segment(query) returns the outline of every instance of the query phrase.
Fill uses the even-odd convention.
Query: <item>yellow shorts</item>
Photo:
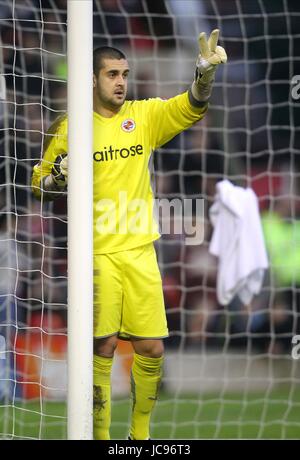
[[[168,336],[168,332],[163,295],[162,283],[157,261],[156,254],[153,243],[133,249],[110,254],[94,255],[94,338],[105,337],[118,334],[120,338],[128,339],[132,337],[141,338],[162,338]]]

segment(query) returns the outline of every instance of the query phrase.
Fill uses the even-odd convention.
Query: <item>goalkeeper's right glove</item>
[[[54,164],[51,171],[51,175],[55,184],[60,188],[62,189],[66,187],[67,186],[68,174],[68,162],[67,155],[66,153],[62,153],[56,157]]]

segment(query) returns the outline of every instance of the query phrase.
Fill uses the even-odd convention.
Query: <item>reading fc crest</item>
[[[134,130],[136,126],[135,121],[131,119],[127,119],[123,121],[121,125],[122,130],[126,132],[130,132]]]

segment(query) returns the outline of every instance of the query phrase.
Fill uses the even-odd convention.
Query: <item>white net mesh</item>
[[[300,438],[300,422],[299,361],[292,359],[292,337],[300,333],[299,312],[300,257],[299,188],[299,129],[296,122],[300,103],[291,97],[291,78],[299,73],[299,34],[297,29],[300,13],[298,1],[234,0],[230,1],[170,0],[94,0],[94,45],[111,45],[121,48],[127,55],[132,69],[129,98],[169,97],[188,88],[191,82],[198,48],[197,37],[199,32],[220,28],[221,44],[227,51],[229,63],[218,70],[208,114],[202,122],[176,138],[155,154],[157,196],[161,198],[206,198],[206,213],[214,199],[216,181],[226,178],[239,185],[252,186],[258,197],[271,266],[260,295],[246,308],[236,298],[226,307],[219,306],[216,297],[216,260],[207,252],[212,230],[206,217],[205,242],[200,247],[185,246],[180,235],[164,235],[157,245],[163,280],[170,335],[166,342],[166,364],[161,396],[152,419],[152,438]],[[66,202],[62,199],[42,207],[32,196],[30,186],[32,167],[41,157],[47,129],[56,116],[66,109],[66,0],[0,0],[0,72],[1,76],[0,145],[1,226],[0,231],[0,333],[7,342],[0,342],[0,391],[0,433],[3,438],[64,438],[66,434]],[[114,401],[112,419],[112,438],[123,438],[127,436],[130,412],[128,400],[130,345],[121,343],[114,367]]]
[[[6,83],[6,94],[1,103],[1,284],[1,334],[6,340],[6,359],[1,360],[1,381],[0,388],[1,412],[1,435],[5,437],[40,438],[65,436],[65,406],[51,402],[65,400],[66,388],[66,206],[64,202],[41,206],[32,196],[30,184],[33,164],[37,163],[41,157],[45,135],[50,123],[65,106],[66,96],[66,74],[64,70],[66,50],[66,3],[23,1],[0,1],[1,41],[1,73]]]

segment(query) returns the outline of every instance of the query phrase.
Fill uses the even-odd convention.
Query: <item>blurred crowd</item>
[[[204,121],[178,136],[154,154],[156,191],[157,198],[205,198],[205,240],[201,246],[185,246],[184,235],[173,234],[165,235],[157,242],[158,256],[162,272],[170,335],[166,347],[236,349],[269,353],[290,353],[291,337],[300,332],[300,214],[299,191],[300,142],[296,128],[300,105],[290,97],[290,82],[299,64],[296,23],[299,4],[295,1],[288,2],[289,13],[281,0],[255,2],[242,0],[236,2],[189,0],[94,0],[94,46],[109,45],[121,48],[127,55],[132,68],[129,98],[169,97],[187,89],[191,83],[198,49],[197,37],[200,32],[220,28],[221,45],[225,47],[229,58],[228,64],[218,71],[208,113]],[[67,73],[66,56],[66,33],[67,27],[66,0],[43,0],[41,9],[39,0],[16,0],[14,15],[11,3],[0,0],[0,73],[5,75],[6,99],[0,101],[0,271],[3,275],[0,282],[0,310],[1,332],[8,323],[21,330],[51,322],[63,332],[66,328],[67,278],[67,212],[65,199],[42,205],[33,198],[30,187],[32,167],[41,157],[48,127],[57,116],[66,110]],[[208,216],[209,209],[214,199],[216,181],[226,178],[239,185],[252,187],[259,198],[262,221],[270,264],[261,293],[251,305],[241,305],[236,298],[227,307],[219,306],[216,297],[216,280],[217,260],[207,252],[212,231]]]

